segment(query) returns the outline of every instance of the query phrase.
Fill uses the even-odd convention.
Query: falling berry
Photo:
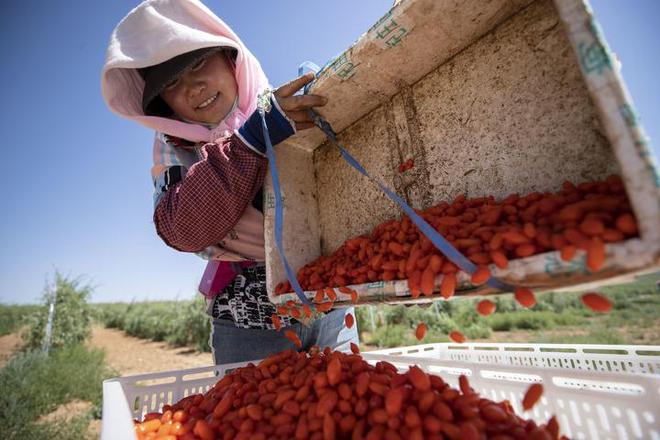
[[[345,323],[347,328],[352,328],[354,324],[354,318],[352,314],[349,313],[345,315]]]
[[[539,383],[533,383],[527,390],[524,396],[522,403],[523,409],[527,411],[533,407],[538,401],[541,397],[543,393],[543,385]]]
[[[612,308],[612,303],[605,297],[597,293],[592,292],[585,294],[581,297],[582,302],[590,309],[596,312],[603,313],[611,312],[610,311]]]
[[[423,340],[427,331],[427,325],[423,323],[419,323],[415,331],[415,335],[418,340]]]
[[[458,331],[453,331],[449,333],[449,338],[453,341],[457,343],[464,343],[466,340],[465,336],[460,332]]]
[[[517,288],[514,294],[515,300],[521,305],[526,308],[532,308],[536,303],[535,295],[530,289],[526,288]]]
[[[477,305],[477,310],[479,314],[483,316],[487,316],[493,313],[496,309],[496,304],[489,300],[481,300]]]

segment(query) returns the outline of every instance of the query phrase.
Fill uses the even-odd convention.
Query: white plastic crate
[[[470,343],[466,344],[429,344],[368,352],[362,354],[371,364],[384,359],[404,370],[412,363],[440,376],[453,386],[457,386],[458,375],[463,374],[469,377],[472,387],[486,397],[497,401],[508,399],[519,414],[523,414],[520,404],[523,394],[531,382],[542,382],[545,389],[544,396],[531,412],[523,415],[543,423],[553,414],[557,414],[563,433],[572,438],[593,439],[660,439],[660,346]],[[224,365],[123,377],[108,380],[103,383],[103,440],[134,438],[132,418],[141,418],[145,413],[160,410],[164,404],[171,404],[189,395],[206,391],[224,374],[247,363]]]
[[[103,382],[103,410],[101,440],[135,439],[133,424],[133,418],[141,419],[148,412],[160,411],[165,404],[172,404],[192,394],[204,393],[222,377],[233,369],[247,365],[247,362],[177,370],[128,376],[109,379]]]
[[[414,363],[429,372],[439,375],[454,387],[458,387],[458,376],[467,375],[472,387],[485,397],[498,401],[509,399],[518,414],[523,414],[520,403],[529,383],[540,382],[544,387],[544,395],[532,412],[524,414],[538,422],[546,422],[553,414],[557,415],[563,433],[571,438],[594,439],[660,439],[660,346],[588,345],[553,344],[501,344],[483,343],[455,344],[440,343],[381,350],[362,354],[369,361],[386,360],[403,369]]]

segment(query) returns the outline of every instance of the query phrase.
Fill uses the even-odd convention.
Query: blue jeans
[[[262,359],[270,355],[289,349],[298,350],[296,346],[284,336],[284,330],[294,330],[302,342],[302,350],[307,350],[316,344],[322,349],[328,346],[335,350],[346,352],[350,351],[350,342],[358,344],[359,340],[357,328],[357,320],[351,329],[345,327],[344,318],[346,313],[354,314],[354,307],[334,309],[324,317],[315,321],[307,328],[297,321],[293,326],[281,329],[281,331],[243,328],[236,327],[231,321],[222,319],[212,319],[212,331],[210,340],[214,361],[216,365]]]

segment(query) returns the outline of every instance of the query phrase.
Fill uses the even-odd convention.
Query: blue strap
[[[264,114],[269,131],[269,139],[271,143],[276,145],[289,137],[295,133],[293,122],[288,119],[283,112],[280,112],[278,107],[274,103],[274,98],[269,102],[270,110]],[[263,136],[262,121],[262,117],[260,113],[255,111],[239,128],[238,132],[249,147],[263,154],[266,154],[266,142]]]
[[[301,76],[303,75],[305,68],[306,68],[316,73],[320,70],[320,67],[316,64],[310,61],[304,61],[299,65],[298,70],[298,75]]]
[[[472,275],[478,267],[461,253],[427,222],[422,218],[401,198],[378,180],[369,175],[365,169],[338,143],[336,135],[330,124],[314,111],[310,109],[314,122],[325,134],[332,144],[338,148],[344,160],[375,184],[410,217],[413,222],[428,239],[451,261],[464,271]],[[283,204],[278,171],[276,164],[274,150],[270,138],[264,110],[260,107],[259,112],[261,117],[263,132],[266,143],[266,151],[272,178],[275,196],[275,237],[277,250],[286,272],[287,277],[296,294],[302,303],[315,308],[306,296],[284,254],[282,233],[283,225]],[[513,291],[514,287],[491,276],[486,283],[494,288],[506,291]],[[306,61],[299,66],[298,74],[302,75],[306,67],[318,74],[319,67],[312,62]],[[304,93],[308,92],[311,82],[304,87]]]
[[[298,76],[302,76],[306,68],[314,72],[316,75],[322,69],[318,65],[310,61],[304,61],[299,65],[298,70]],[[303,94],[307,94],[310,88],[314,81],[312,81],[304,86],[303,90]]]
[[[382,191],[403,210],[426,237],[451,261],[464,271],[472,275],[478,267],[473,263],[460,252],[426,221],[422,218],[401,198],[378,180],[369,175],[365,169],[338,143],[336,135],[330,124],[314,111],[308,110],[313,114],[314,122],[325,134],[328,139],[338,148],[343,158],[353,167],[370,180],[379,186]],[[487,283],[492,287],[502,290],[509,291],[513,291],[513,286],[507,284],[498,280],[494,277],[490,277]]]
[[[284,253],[282,234],[283,220],[283,207],[280,184],[274,151],[265,117],[265,111],[259,107],[259,113],[261,116],[263,133],[266,144],[266,151],[272,178],[275,196],[275,234],[276,246],[281,260],[286,272],[287,277],[296,294],[302,303],[314,308],[316,308],[305,295]]]

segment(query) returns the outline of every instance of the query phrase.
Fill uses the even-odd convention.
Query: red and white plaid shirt
[[[233,135],[202,146],[194,145],[192,149],[200,159],[187,169],[181,169],[172,174],[172,167],[165,171],[166,179],[160,179],[162,187],[155,190],[161,193],[155,209],[154,220],[158,234],[168,245],[178,250],[188,252],[202,252],[213,246],[223,248],[236,256],[263,261],[263,216],[250,204],[262,186],[266,172],[267,161],[265,157],[246,146],[237,136]],[[250,230],[235,231],[241,220],[249,221]],[[241,251],[249,251],[250,255],[242,255]],[[176,147],[190,151],[191,147]],[[241,243],[241,237],[246,241]]]

